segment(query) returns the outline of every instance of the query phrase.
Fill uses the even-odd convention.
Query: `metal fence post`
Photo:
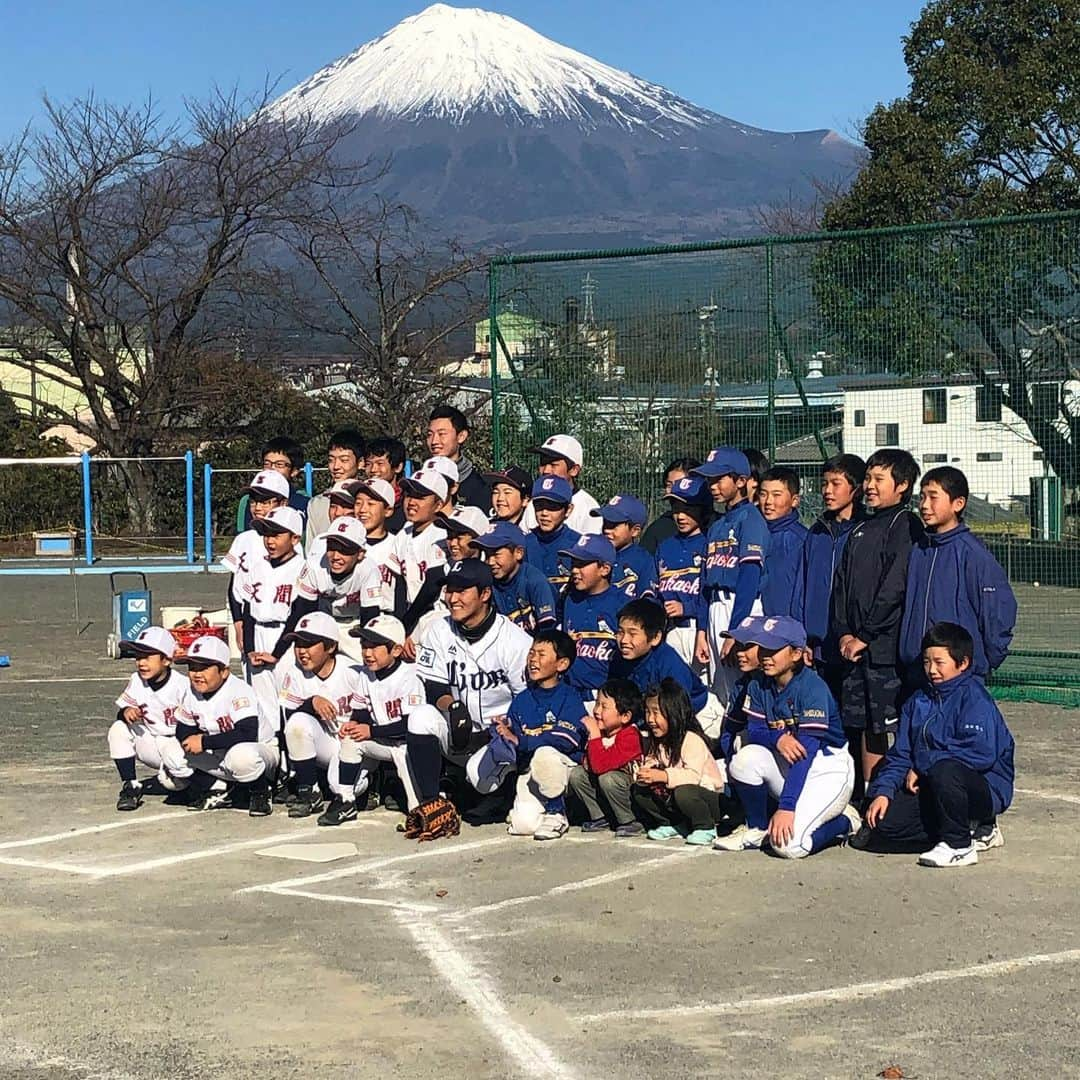
[[[496,470],[502,468],[502,438],[499,391],[498,336],[497,307],[498,289],[497,284],[498,276],[496,263],[493,259],[488,265],[489,281],[489,345],[492,422],[492,458],[493,466]]]
[[[208,462],[204,463],[203,474],[204,545],[204,562],[209,566],[213,559],[213,529],[212,506],[212,465]]]
[[[775,459],[776,445],[775,385],[776,379],[776,344],[774,340],[775,312],[773,252],[772,242],[766,242],[765,247],[766,274],[767,332],[766,336],[767,360],[767,418],[768,456],[771,464]]]
[[[81,456],[81,466],[83,486],[83,502],[85,545],[85,562],[88,567],[93,565],[94,560],[93,527],[93,505],[92,501],[90,456],[89,452],[84,451]]]
[[[304,464],[305,493],[310,499],[313,491],[313,474],[314,466],[310,461]]]
[[[194,460],[192,451],[188,450],[184,453],[186,498],[185,502],[186,518],[186,561],[189,565],[195,563],[195,524],[194,501]]]

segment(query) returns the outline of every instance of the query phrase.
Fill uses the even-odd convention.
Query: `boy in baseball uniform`
[[[175,645],[173,636],[161,627],[151,626],[143,630],[134,641],[120,643],[120,653],[135,658],[135,671],[116,702],[118,710],[116,719],[108,730],[109,751],[120,777],[122,786],[117,803],[117,811],[135,811],[142,803],[142,786],[136,776],[136,764],[141,764],[157,771],[162,765],[162,742],[175,742],[177,711],[188,686],[187,679],[172,667]]]

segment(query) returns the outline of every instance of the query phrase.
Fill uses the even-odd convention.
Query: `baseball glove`
[[[413,813],[416,817],[414,822],[407,822],[405,835],[410,838],[414,837],[420,842],[458,835],[460,830],[460,818],[453,804],[443,797],[437,797],[420,804]]]

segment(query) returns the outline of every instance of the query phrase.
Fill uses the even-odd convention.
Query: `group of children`
[[[156,769],[160,784],[199,810],[244,802],[254,816],[284,802],[290,815],[338,826],[379,801],[407,811],[399,827],[409,838],[436,839],[469,824],[504,823],[511,833],[553,841],[578,821],[582,831],[800,858],[839,843],[876,851],[918,851],[923,866],[964,866],[1004,840],[996,819],[1012,799],[1013,741],[984,681],[1007,653],[1017,608],[1002,568],[963,523],[968,484],[959,469],[940,467],[923,475],[917,515],[908,508],[920,470],[905,450],[880,449],[867,461],[839,454],[821,467],[822,513],[808,529],[799,519],[800,477],[733,446],[674,462],[665,480],[668,512],[648,526],[646,506],[629,492],[600,504],[580,486],[583,448],[571,435],[554,435],[536,448],[537,476],[518,466],[483,474],[464,456],[469,423],[456,409],[441,406],[430,417],[426,461],[406,479],[403,444],[339,431],[328,449],[331,489],[305,503],[292,488],[304,456],[288,439],[269,442],[237,516],[242,528],[222,561],[246,679],[231,674],[226,642],[202,637],[187,651],[188,680],[174,672],[172,635],[153,626],[127,647],[137,662],[108,739],[122,782],[118,810],[135,810],[144,798],[135,763]]]

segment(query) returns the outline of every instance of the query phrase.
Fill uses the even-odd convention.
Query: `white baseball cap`
[[[564,434],[558,434],[550,437],[539,446],[531,448],[530,452],[539,454],[543,456],[557,456],[567,459],[574,465],[581,466],[583,462],[583,450],[579,441],[572,436]]]
[[[446,477],[438,471],[422,469],[403,482],[403,489],[408,493],[421,496],[436,495],[442,503],[446,501],[448,494],[448,485]]]
[[[321,534],[319,538],[326,541],[335,540],[353,547],[358,551],[365,550],[367,537],[365,527],[353,516],[342,516],[333,521],[328,530]]]
[[[449,515],[442,513],[435,515],[438,523],[452,533],[468,532],[478,537],[489,531],[491,524],[487,515],[481,510],[474,506],[459,506]]]
[[[429,458],[423,463],[421,471],[436,471],[447,479],[448,484],[457,484],[460,479],[460,473],[458,465],[451,459],[445,456],[437,455]]]
[[[196,639],[188,648],[185,659],[188,664],[203,665],[217,664],[228,668],[230,661],[230,652],[228,644],[220,638],[210,635],[205,635]]]
[[[295,629],[287,636],[287,640],[308,644],[318,641],[331,641],[336,643],[340,641],[340,631],[337,621],[328,613],[317,611],[303,616],[297,623]]]
[[[176,640],[170,632],[159,626],[149,626],[142,630],[135,639],[119,642],[119,649],[121,656],[144,656],[154,654],[159,654],[170,660],[175,654]]]
[[[355,498],[360,482],[356,479],[336,482],[326,493],[329,500],[343,505],[352,506],[355,502]]]
[[[361,626],[355,626],[348,631],[351,636],[373,644],[404,645],[407,635],[403,623],[395,617],[384,613],[373,618]]]
[[[252,528],[262,535],[287,532],[301,537],[304,532],[304,525],[303,518],[299,511],[289,506],[273,508],[263,519],[252,518]]]
[[[261,470],[256,475],[244,492],[251,496],[267,498],[274,497],[288,500],[291,494],[291,489],[288,479],[279,472],[272,470]]]
[[[383,502],[391,509],[395,507],[397,500],[396,492],[392,484],[381,478],[368,478],[357,484],[356,493],[365,493]]]

